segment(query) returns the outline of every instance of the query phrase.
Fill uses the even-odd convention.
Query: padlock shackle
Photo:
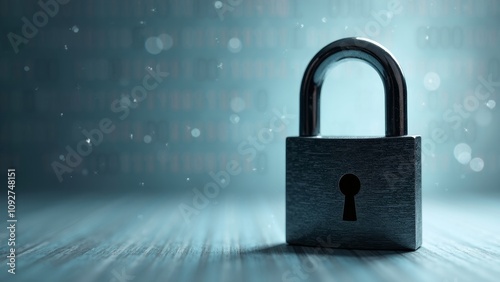
[[[320,132],[320,100],[321,88],[328,70],[341,60],[348,59],[359,59],[365,61],[377,71],[383,82],[385,93],[385,117],[386,137],[407,135],[407,89],[404,75],[398,63],[390,52],[378,43],[368,39],[357,37],[351,37],[338,40],[331,43],[319,51],[312,59],[306,69],[302,81],[300,93],[300,136],[317,136]]]

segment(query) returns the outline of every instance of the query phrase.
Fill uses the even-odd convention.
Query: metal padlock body
[[[401,69],[393,57],[385,48],[370,40],[359,38],[346,38],[334,42],[322,49],[313,59],[307,68],[301,85],[300,118],[300,137],[287,137],[286,144],[286,239],[289,244],[316,246],[327,238],[332,247],[362,249],[415,250],[419,248],[422,240],[421,195],[421,137],[407,135],[406,104],[406,84]],[[337,62],[347,58],[356,58],[366,61],[375,68],[383,80],[386,97],[386,137],[355,138],[319,137],[319,100],[321,85],[327,70]],[[344,206],[346,197],[339,188],[339,180],[345,174],[354,174],[359,180],[361,187],[355,197],[356,221],[343,221]]]

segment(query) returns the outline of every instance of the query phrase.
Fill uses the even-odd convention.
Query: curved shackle
[[[382,79],[385,92],[385,117],[386,137],[407,135],[407,89],[404,75],[399,65],[391,53],[377,42],[368,39],[356,37],[351,37],[338,40],[331,43],[319,51],[311,60],[305,71],[301,86],[300,95],[300,136],[315,136],[319,135],[320,129],[320,102],[321,88],[328,70],[341,60],[348,59],[359,59],[365,61],[376,70]]]

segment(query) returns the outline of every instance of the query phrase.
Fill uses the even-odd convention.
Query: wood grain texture
[[[14,278],[6,270],[7,236],[5,230],[0,233],[1,272],[0,281],[87,281],[284,281],[497,281],[500,274],[500,226],[498,222],[500,207],[498,199],[468,195],[453,199],[445,198],[423,198],[423,246],[415,252],[331,249],[317,249],[313,247],[292,246],[285,243],[285,194],[275,195],[221,195],[213,204],[202,210],[187,223],[178,211],[178,204],[190,200],[170,196],[106,198],[45,199],[40,197],[19,199],[18,212],[18,238],[17,273]]]
[[[286,145],[286,235],[288,243],[313,246],[319,245],[318,238],[329,238],[334,247],[343,248],[401,250],[414,250],[421,246],[421,168],[420,137],[405,136],[385,138],[338,138],[288,137]],[[360,179],[361,187],[355,198],[357,221],[343,221],[345,198],[339,187],[339,181],[344,174],[354,174]]]

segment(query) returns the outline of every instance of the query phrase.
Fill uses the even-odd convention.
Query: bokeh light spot
[[[120,103],[122,107],[129,107],[131,105],[131,101],[129,97],[128,96],[124,96],[120,99]]]
[[[460,143],[456,145],[454,149],[454,155],[458,162],[464,165],[465,165],[469,163],[471,159],[471,148],[468,144],[464,143]]]
[[[242,47],[242,44],[240,39],[236,37],[232,37],[228,42],[228,50],[233,53],[237,53],[241,51]]]
[[[199,129],[197,128],[193,128],[191,131],[191,135],[196,138],[200,136],[201,133]]]
[[[471,160],[469,166],[470,164],[470,167],[473,171],[478,172],[482,171],[484,167],[484,163],[483,159],[479,158],[475,158]]]
[[[165,51],[171,49],[173,45],[173,38],[168,34],[164,33],[159,35],[158,38],[162,43],[162,50]]]
[[[486,104],[487,107],[491,109],[495,108],[496,104],[497,103],[493,100],[489,100]]]
[[[423,81],[425,89],[429,91],[433,91],[437,90],[440,86],[440,77],[437,73],[433,72],[428,72],[424,77],[424,81]]]
[[[148,53],[155,55],[159,54],[163,49],[163,43],[161,39],[157,37],[150,37],[146,40],[145,44],[145,48]]]

